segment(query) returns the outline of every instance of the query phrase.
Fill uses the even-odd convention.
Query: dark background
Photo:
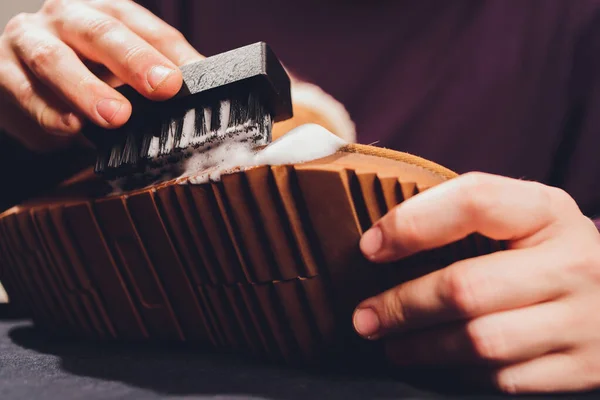
[[[91,343],[52,338],[37,329],[28,321],[13,313],[5,305],[0,307],[0,400],[15,399],[112,399],[116,398],[137,399],[172,398],[199,399],[211,398],[230,399],[250,398],[255,399],[360,399],[483,398],[496,399],[511,398],[488,390],[460,383],[448,373],[414,373],[414,376],[391,377],[367,364],[364,371],[350,371],[341,366],[319,371],[309,371],[265,364],[238,357],[179,346]],[[555,398],[585,399],[600,398],[600,393],[555,396]],[[550,396],[528,396],[522,398],[547,398]]]

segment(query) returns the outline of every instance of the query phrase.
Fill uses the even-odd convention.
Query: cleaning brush
[[[163,102],[149,101],[127,84],[116,89],[132,103],[132,115],[126,124],[119,128],[110,130],[91,125],[82,132],[97,148],[95,172],[108,180],[127,180],[127,186],[134,187],[174,177],[182,173],[184,167],[182,162],[196,152],[205,151],[226,141],[247,142],[256,147],[270,143],[273,123],[293,117],[290,90],[290,79],[277,57],[266,43],[260,42],[209,57],[200,61],[182,66],[183,86],[173,98]]]

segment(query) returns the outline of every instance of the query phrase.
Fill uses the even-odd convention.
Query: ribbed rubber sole
[[[100,339],[192,341],[276,360],[305,363],[328,357],[344,346],[369,346],[353,333],[351,315],[355,306],[363,299],[399,283],[462,259],[497,250],[499,245],[478,236],[389,265],[372,265],[361,256],[358,245],[361,234],[393,207],[432,185],[405,179],[419,174],[402,172],[406,167],[390,160],[380,167],[375,156],[354,154],[327,161],[291,166],[260,167],[223,176],[220,182],[197,185],[171,183],[125,195],[96,199],[45,203],[16,208],[0,216],[0,278],[11,298],[28,306],[36,323],[53,333]]]

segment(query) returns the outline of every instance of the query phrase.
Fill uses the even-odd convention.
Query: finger
[[[522,307],[557,298],[569,290],[569,285],[562,277],[560,266],[561,255],[550,245],[536,248],[509,250],[459,261],[445,268],[438,270],[419,278],[406,282],[362,302],[358,306],[354,316],[354,326],[358,333],[365,337],[376,339],[390,332],[402,332],[452,321],[481,316],[490,313]],[[540,273],[540,265],[545,268],[544,273]]]
[[[590,374],[584,363],[578,360],[574,355],[566,353],[554,353],[515,365],[504,367],[492,373],[491,379],[496,387],[501,391],[512,394],[545,393],[551,393],[589,390],[597,387],[599,380],[597,374]]]
[[[464,175],[430,189],[406,201],[395,208],[374,225],[362,238],[360,245],[365,256],[376,262],[385,262],[408,256],[421,251],[436,248],[460,240],[473,233],[478,233],[496,240],[516,240],[528,238],[554,222],[556,218],[553,210],[560,209],[563,214],[578,210],[573,200],[565,200],[569,197],[559,190],[533,182],[529,182],[485,174],[474,173]]]
[[[175,64],[132,31],[122,22],[83,3],[76,2],[68,4],[62,12],[60,22],[55,24],[60,38],[85,57],[91,60],[104,65],[121,80],[131,86],[142,95],[153,100],[165,100],[170,98],[178,92],[182,84],[182,77],[181,72]]]
[[[131,106],[127,99],[91,73],[70,47],[65,44],[46,30],[36,27],[32,23],[24,22],[21,30],[11,35],[11,46],[16,55],[36,77],[45,85],[66,101],[84,116],[96,124],[108,128],[118,127],[127,121],[131,113]],[[39,106],[31,105],[30,110],[34,107],[39,110]],[[24,100],[31,101],[27,95]],[[32,101],[37,100],[35,95]],[[20,93],[21,89],[14,93]]]
[[[7,135],[11,137],[21,144],[30,151],[40,154],[53,152],[59,150],[65,149],[74,143],[82,135],[60,135],[52,134],[40,127],[40,125],[27,114],[17,105],[11,102],[1,100],[0,105],[4,111],[0,115],[0,123]]]
[[[198,61],[204,58],[185,38],[179,31],[162,20],[145,8],[134,2],[130,1],[96,0],[92,0],[88,4],[121,21],[130,29],[171,60],[175,65],[180,66],[193,62]],[[135,18],[130,17],[135,14]]]
[[[81,129],[82,123],[81,119],[68,109],[67,105],[47,90],[35,82],[32,76],[22,70],[21,66],[12,60],[7,60],[0,64],[0,86],[4,95],[42,128],[46,132],[52,135],[63,137],[73,135]],[[24,143],[31,147],[34,143]],[[26,135],[30,132],[23,132],[22,135]],[[8,115],[6,108],[4,113]]]
[[[569,320],[569,309],[561,302],[549,302],[529,307],[491,314],[465,322],[450,324],[421,331],[413,332],[386,341],[386,351],[391,361],[396,365],[409,366],[470,365],[484,364],[507,365],[530,360],[552,352],[564,350],[573,345],[575,340],[570,332],[565,332],[564,327]]]

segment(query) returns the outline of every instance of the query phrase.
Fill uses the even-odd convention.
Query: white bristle
[[[235,148],[241,151],[240,157],[234,156],[231,160],[243,161],[244,148],[252,149],[258,146],[266,145],[270,143],[272,125],[271,116],[259,99],[251,96],[247,99],[243,96],[213,102],[208,106],[198,106],[189,109],[175,117],[158,115],[159,129],[158,133],[152,118],[148,120],[148,133],[142,138],[146,140],[138,150],[139,142],[128,140],[111,148],[107,160],[110,168],[118,168],[126,162],[135,163],[137,159],[145,159],[141,170],[130,175],[130,187],[140,187],[151,182],[159,182],[180,175],[183,169],[190,171],[189,165],[185,164],[189,159],[205,152],[209,152],[207,161],[214,159],[213,149],[225,150],[222,146],[231,149]],[[129,183],[124,175],[118,186],[124,189]],[[196,126],[197,123],[204,126]],[[175,140],[178,133],[179,137]]]
[[[151,158],[157,157],[159,152],[159,137],[155,136],[151,139],[148,152],[148,157]]]
[[[183,123],[183,127],[181,139],[178,147],[182,149],[187,148],[190,144],[192,140],[193,136],[195,132],[194,126],[195,120],[195,110],[192,108],[186,112]]]
[[[211,107],[205,107],[204,110],[204,116],[205,132],[209,133],[211,130],[211,125],[212,111]]]
[[[117,164],[117,163],[121,156],[122,150],[122,148],[116,147],[117,146],[113,147],[108,161],[109,165],[112,165]]]
[[[220,104],[220,124],[221,122],[220,128],[218,133],[220,136],[224,136],[226,132],[227,127],[229,123],[231,104],[229,100],[223,100]]]
[[[165,146],[162,152],[162,154],[170,154],[174,146],[174,139],[176,128],[176,123],[174,120],[170,125]]]

